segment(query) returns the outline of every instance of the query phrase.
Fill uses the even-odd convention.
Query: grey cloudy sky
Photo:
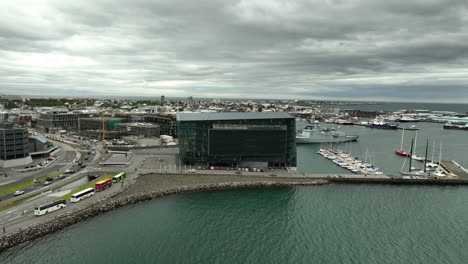
[[[284,1],[262,0],[160,0],[84,0],[74,1],[54,0],[0,1],[0,93],[88,96],[105,95],[226,97],[314,99],[383,100],[467,102],[468,94],[468,1],[464,0],[310,0]]]

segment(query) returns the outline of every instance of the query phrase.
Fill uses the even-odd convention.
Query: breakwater
[[[21,228],[15,232],[5,235],[0,238],[0,253],[7,249],[38,238],[58,231],[70,226],[114,209],[144,201],[170,195],[181,193],[211,191],[237,189],[267,188],[294,186],[321,185],[328,184],[329,181],[321,179],[316,179],[305,182],[295,181],[292,178],[291,181],[278,182],[272,181],[248,182],[215,183],[207,184],[200,184],[181,186],[164,189],[160,189],[148,192],[137,193],[125,196],[120,196],[121,192],[115,193],[115,195],[106,199],[100,199],[83,209],[76,210],[58,215],[50,221],[37,223]]]

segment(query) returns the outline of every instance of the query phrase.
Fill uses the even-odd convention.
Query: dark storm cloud
[[[130,1],[92,0],[72,1],[23,1],[0,4],[0,92],[84,94],[93,93],[183,96],[250,97],[292,98],[392,100],[407,99],[409,93],[416,101],[459,101],[468,95],[467,83],[468,79],[468,2],[460,0],[377,1],[373,0],[348,1],[342,0],[292,1],[233,1],[229,0],[169,1],[138,0]]]

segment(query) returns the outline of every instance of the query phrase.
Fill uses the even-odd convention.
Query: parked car
[[[16,191],[14,192],[14,196],[18,196],[24,194],[25,192],[21,190]]]

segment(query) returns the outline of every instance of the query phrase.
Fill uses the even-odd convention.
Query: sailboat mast
[[[414,155],[418,155],[416,153],[417,141],[418,131],[415,132],[414,145],[414,150],[413,148],[414,152]]]
[[[409,173],[411,173],[412,158],[413,152],[413,147],[414,139],[412,139],[411,143],[410,152],[409,167]]]
[[[424,174],[426,171],[427,166],[425,165],[427,165],[427,161],[428,147],[428,142],[429,142],[427,139],[426,150],[425,154],[424,167]]]
[[[431,163],[434,163],[434,157],[435,147],[435,143],[434,141],[433,147],[431,161]]]
[[[404,150],[403,149],[403,145],[404,135],[404,127],[402,130],[402,135],[401,142],[400,151]]]
[[[366,146],[365,160],[366,165],[367,163],[368,149]]]
[[[439,160],[439,165],[441,165],[441,156],[442,146],[442,142],[441,140],[440,145]]]

